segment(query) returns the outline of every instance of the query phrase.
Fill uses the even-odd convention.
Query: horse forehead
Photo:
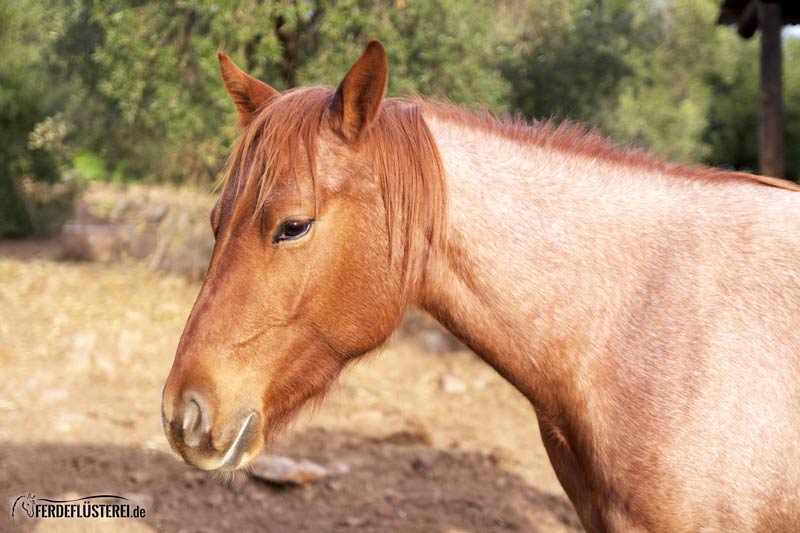
[[[315,156],[315,180],[326,192],[335,193],[345,192],[358,187],[364,183],[371,183],[371,177],[373,172],[364,147],[357,151],[348,149],[344,143],[334,135],[325,133],[320,134],[316,144]]]

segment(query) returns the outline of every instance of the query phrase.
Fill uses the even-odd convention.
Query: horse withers
[[[568,124],[523,124],[422,101],[384,99],[388,66],[382,46],[373,40],[336,89],[311,87],[280,92],[242,72],[224,53],[219,56],[223,82],[238,111],[242,133],[227,164],[221,195],[210,216],[216,243],[206,278],[185,328],[163,395],[162,419],[170,445],[183,459],[203,469],[234,470],[250,462],[303,404],[323,394],[345,366],[386,341],[409,305],[426,309],[532,401],[548,455],[585,528],[591,531],[800,530],[800,196],[796,184],[764,177],[666,163],[650,155],[618,149],[600,137]]]

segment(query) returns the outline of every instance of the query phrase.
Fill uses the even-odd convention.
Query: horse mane
[[[399,261],[405,298],[412,297],[409,292],[422,272],[431,246],[443,246],[445,234],[445,186],[444,169],[436,143],[423,118],[421,106],[417,103],[386,99],[376,120],[359,139],[359,149],[367,156],[373,174],[379,182],[385,211],[391,262]],[[233,218],[234,223],[248,211],[255,218],[265,207],[278,179],[297,180],[296,163],[305,157],[318,200],[319,192],[316,165],[317,142],[335,92],[331,87],[309,87],[290,90],[264,107],[242,133],[226,165],[221,184],[222,190],[233,184],[235,195]]]
[[[528,123],[508,115],[499,117],[486,112],[467,111],[458,107],[413,98],[406,100],[385,99],[378,117],[359,139],[359,148],[368,158],[372,172],[380,184],[389,238],[390,261],[399,260],[405,289],[414,286],[410,282],[422,273],[430,246],[444,246],[446,200],[444,167],[435,141],[425,122],[424,114],[504,137],[521,144],[573,153],[655,173],[716,182],[735,180],[800,191],[798,184],[784,180],[702,166],[673,163],[640,149],[622,148],[597,132],[568,121],[557,124],[552,121]],[[254,219],[263,211],[278,179],[297,180],[297,162],[306,159],[317,198],[319,194],[315,165],[318,139],[335,93],[330,87],[309,87],[290,90],[266,105],[243,131],[226,165],[221,183],[223,190],[233,184],[235,193],[233,224],[248,211]]]
[[[524,145],[557,150],[576,154],[654,173],[715,182],[733,180],[755,183],[800,192],[800,185],[788,180],[733,171],[702,165],[692,165],[681,162],[673,162],[646,150],[633,147],[622,147],[596,130],[568,120],[557,122],[553,120],[527,122],[523,117],[506,114],[498,116],[483,109],[469,110],[456,106],[416,99],[427,113],[442,120],[456,123],[502,137]]]

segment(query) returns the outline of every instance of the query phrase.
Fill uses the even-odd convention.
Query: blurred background
[[[207,217],[214,200],[213,186],[236,135],[234,110],[219,80],[216,51],[226,50],[241,67],[280,90],[307,84],[336,85],[370,38],[384,42],[390,61],[389,96],[412,93],[532,119],[567,118],[598,129],[616,141],[651,150],[666,158],[751,171],[758,169],[759,36],[743,40],[733,27],[717,24],[722,0],[295,1],[182,1],[0,0],[0,311],[0,484],[7,499],[28,492],[54,498],[94,492],[124,493],[148,507],[146,521],[61,523],[59,530],[212,531],[220,530],[571,531],[580,528],[541,447],[532,410],[521,396],[465,348],[424,316],[412,313],[383,353],[353,368],[317,413],[305,417],[275,446],[290,461],[312,460],[319,468],[311,481],[241,475],[224,481],[190,469],[171,457],[159,425],[159,392],[214,244]],[[800,32],[788,25],[782,32],[785,175],[800,177]],[[29,522],[15,528],[46,531],[54,524]]]
[[[370,37],[383,40],[390,60],[389,95],[412,93],[534,118],[565,117],[597,128],[617,141],[652,150],[668,158],[749,170],[757,169],[758,39],[743,40],[731,28],[716,24],[722,0],[519,0],[495,2],[444,0],[431,2],[397,1],[181,1],[173,2],[53,0],[3,0],[0,4],[0,40],[4,53],[0,61],[0,118],[3,136],[0,145],[0,235],[56,232],[61,213],[82,184],[95,182],[191,185],[205,191],[216,178],[235,134],[233,112],[220,82],[215,51],[226,50],[245,69],[279,89],[308,84],[336,84]],[[800,40],[788,29],[784,42],[786,173],[791,178],[800,174]],[[52,194],[64,196],[64,203],[46,210],[44,184],[61,184]]]

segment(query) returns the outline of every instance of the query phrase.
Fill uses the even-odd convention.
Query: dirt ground
[[[516,531],[575,531],[581,528],[549,465],[530,405],[489,367],[466,351],[434,355],[423,352],[414,340],[399,335],[385,349],[351,368],[317,411],[305,413],[277,442],[274,451],[298,459],[311,459],[337,473],[323,480],[298,487],[272,486],[241,473],[225,478],[186,466],[172,456],[160,426],[159,395],[185,321],[199,286],[180,277],[155,274],[140,267],[58,262],[39,252],[36,244],[0,243],[0,486],[8,507],[0,515],[0,531],[397,531],[453,532]],[[146,507],[146,519],[9,521],[10,504],[18,495],[30,492],[41,498],[65,499],[99,493],[124,495]]]

